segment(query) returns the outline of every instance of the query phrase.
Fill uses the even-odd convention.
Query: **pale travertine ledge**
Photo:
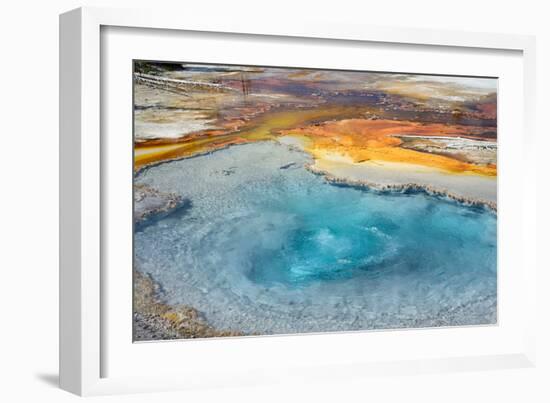
[[[347,156],[335,152],[315,150],[314,161],[306,166],[308,170],[316,174],[324,175],[328,182],[369,188],[382,191],[396,191],[400,192],[409,190],[424,191],[428,194],[449,198],[465,204],[476,205],[484,205],[493,210],[497,211],[497,176],[487,176],[471,173],[454,173],[431,167],[415,164],[384,161],[373,161],[355,162]],[[308,153],[308,140],[300,136],[287,136],[278,137],[279,142],[293,148],[301,150]]]
[[[323,160],[316,160],[313,164],[306,167],[311,172],[322,175],[331,183],[370,188],[379,191],[423,191],[428,194],[448,198],[464,204],[473,205],[483,205],[495,211],[497,210],[497,187],[496,178],[486,177],[475,175],[449,174],[432,169],[419,166],[414,166],[403,169],[402,165],[410,165],[405,164],[365,162],[359,164],[337,163],[333,162],[327,163]]]

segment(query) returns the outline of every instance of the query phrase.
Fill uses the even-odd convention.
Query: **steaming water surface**
[[[272,141],[235,146],[209,154],[161,164],[144,170],[136,179],[136,183],[146,184],[162,191],[177,193],[187,200],[181,208],[162,218],[152,219],[137,227],[135,235],[135,258],[138,269],[151,275],[160,285],[166,303],[189,305],[199,310],[213,327],[264,334],[496,323],[496,215],[491,211],[469,207],[423,194],[382,194],[362,189],[332,185],[303,168],[311,160],[307,154]]]

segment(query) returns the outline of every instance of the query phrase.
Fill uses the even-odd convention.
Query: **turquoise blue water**
[[[248,275],[251,280],[267,285],[280,283],[290,287],[307,286],[310,282],[358,278],[375,277],[383,274],[388,275],[390,270],[399,270],[404,273],[413,272],[423,276],[426,271],[434,275],[440,275],[443,270],[448,275],[457,270],[464,271],[470,268],[492,274],[494,270],[496,248],[495,241],[495,216],[483,210],[467,208],[421,195],[398,196],[380,195],[349,188],[330,189],[325,183],[314,183],[312,187],[303,187],[299,192],[283,193],[280,198],[263,200],[261,208],[287,216],[297,217],[299,224],[288,235],[278,248],[259,249],[250,257],[256,262]],[[255,195],[256,202],[261,196]]]
[[[233,147],[207,155],[163,164],[147,169],[136,180],[162,191],[179,193],[187,201],[185,206],[164,217],[138,225],[135,235],[135,259],[138,269],[151,274],[161,286],[162,296],[168,303],[189,305],[198,309],[213,326],[263,334],[414,327],[490,324],[496,322],[496,216],[494,212],[422,194],[383,194],[363,189],[333,185],[303,168],[310,160],[304,153],[270,142]]]

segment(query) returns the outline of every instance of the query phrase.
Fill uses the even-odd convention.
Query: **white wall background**
[[[81,5],[120,7],[179,7],[184,13],[214,13],[228,16],[245,14],[251,19],[277,19],[283,24],[302,15],[309,15],[321,19],[380,25],[459,29],[481,31],[535,34],[538,41],[538,91],[537,95],[540,185],[548,183],[546,177],[550,172],[544,150],[550,148],[549,133],[543,122],[549,110],[550,34],[546,2],[525,0],[517,2],[466,0],[445,1],[437,0],[396,0],[369,2],[360,0],[316,1],[279,0],[246,2],[239,0],[188,1],[150,0],[77,1],[67,0],[44,1],[22,0],[3,3],[0,13],[1,48],[0,59],[0,246],[0,310],[0,400],[7,402],[68,402],[77,400],[74,396],[57,389],[58,261],[58,14]],[[182,401],[267,402],[292,401],[451,402],[550,402],[550,330],[548,309],[550,305],[550,276],[544,271],[540,277],[538,350],[539,364],[535,369],[388,378],[382,377],[331,384],[309,384],[298,387],[271,387],[92,398],[98,401],[134,402]],[[542,228],[550,225],[549,214],[541,208],[550,204],[550,192],[540,186],[539,191],[539,259],[545,259],[545,269],[550,269],[545,249],[550,238]]]

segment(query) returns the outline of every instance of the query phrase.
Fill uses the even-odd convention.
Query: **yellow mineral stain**
[[[203,132],[175,140],[165,140],[136,143],[134,157],[136,169],[151,163],[186,157],[222,148],[229,145],[275,139],[288,136],[298,139],[302,143],[302,147],[316,159],[334,158],[338,155],[355,163],[374,161],[408,164],[433,168],[446,171],[450,173],[496,176],[497,168],[494,164],[478,165],[458,160],[449,156],[427,153],[400,147],[402,140],[396,135],[447,136],[475,137],[475,132],[472,128],[434,123],[426,124],[408,121],[356,119],[348,117],[366,113],[365,109],[359,110],[355,107],[336,106],[324,108],[288,110],[266,113],[244,125],[240,130],[224,132],[217,131]]]
[[[288,110],[267,113],[249,122],[240,130],[227,133],[213,132],[205,132],[170,141],[152,141],[135,144],[134,161],[134,168],[138,169],[142,166],[157,162],[186,157],[222,148],[229,145],[273,139],[279,136],[281,131],[322,120],[351,116],[358,113],[358,108],[337,106],[327,108]]]
[[[414,122],[383,120],[348,119],[332,122],[327,122],[320,125],[310,126],[284,131],[281,133],[291,136],[307,136],[310,140],[310,144],[305,149],[313,155],[316,160],[323,159],[350,163],[377,162],[386,162],[417,165],[459,174],[474,174],[488,176],[496,176],[497,168],[495,164],[478,165],[457,160],[451,157],[401,148],[402,141],[394,135],[451,136],[465,135],[465,128],[440,124],[422,124]]]

